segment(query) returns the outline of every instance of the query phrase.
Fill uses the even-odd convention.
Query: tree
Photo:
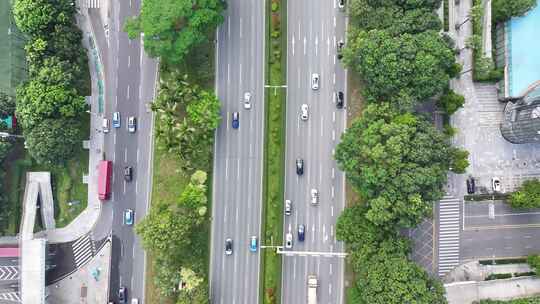
[[[422,101],[444,90],[450,78],[449,74],[454,72],[454,53],[445,40],[435,31],[426,31],[415,35],[405,34],[394,36],[383,30],[372,30],[368,31],[351,31],[348,45],[343,51],[343,60],[346,65],[358,72],[366,83],[365,90],[365,97],[371,102],[382,100],[393,101],[397,107],[404,109],[410,109],[415,102]]]
[[[15,103],[15,99],[11,96],[2,92],[0,92],[0,118],[3,118],[14,114],[16,105]]]
[[[44,119],[49,118],[77,118],[83,113],[87,106],[83,97],[82,98],[72,86],[74,80],[73,76],[69,71],[69,63],[60,61],[53,57],[45,60],[42,67],[31,71],[33,77],[29,82],[25,83],[17,89],[17,107],[16,111],[23,127],[29,129],[38,124]]]
[[[514,0],[510,1],[504,0],[493,0],[492,5],[492,19],[496,22],[502,22],[514,17],[522,16],[536,5],[536,0]]]
[[[458,109],[462,107],[465,101],[465,98],[461,95],[456,93],[452,90],[448,90],[447,92],[440,97],[437,101],[437,106],[442,109],[449,115],[451,115],[455,113]]]
[[[365,215],[378,226],[384,226],[391,223],[407,227],[411,227],[417,224],[430,212],[432,202],[442,198],[442,187],[446,182],[446,175],[452,159],[451,149],[444,135],[436,130],[427,120],[409,113],[400,114],[387,103],[376,105],[370,105],[365,109],[361,118],[353,123],[343,136],[336,149],[335,158],[340,168],[345,172],[348,179],[366,201],[369,209]]]
[[[442,304],[447,303],[443,286],[439,281],[430,278],[425,271],[402,255],[377,254],[361,267],[357,270],[356,283],[358,302],[354,303],[363,304],[381,303],[390,304],[412,303],[425,304]]]
[[[62,164],[73,156],[77,150],[82,144],[81,140],[80,123],[77,119],[56,119],[44,119],[31,128],[24,129],[24,135],[29,154],[40,164]]]
[[[536,208],[540,207],[540,180],[536,179],[527,180],[519,187],[517,191],[513,192],[510,196],[509,200],[510,204],[514,208]]]
[[[450,168],[452,172],[459,174],[465,173],[466,169],[469,165],[468,159],[469,153],[468,151],[453,147],[452,146],[451,153],[452,158],[451,161]]]
[[[18,27],[22,32],[31,36],[46,35],[50,32],[55,24],[68,24],[73,22],[73,17],[75,13],[75,7],[72,0],[59,0],[54,2],[47,0],[16,0],[13,7],[14,18]]]
[[[537,273],[535,274],[540,274],[540,255],[529,255],[527,259],[527,262],[532,269]]]
[[[204,278],[200,276],[194,271],[188,268],[182,268],[181,272],[181,281],[183,284],[183,288],[179,292],[178,298],[176,304],[209,304],[208,286],[206,283]]]
[[[224,1],[218,0],[208,0],[198,1],[196,6],[192,0],[149,0],[143,2],[141,12],[139,16],[127,20],[124,29],[131,39],[144,32],[144,47],[146,52],[153,57],[161,57],[162,60],[176,64],[181,63],[192,47],[208,41],[208,37],[213,33],[217,26],[223,22],[222,12],[225,8]]]

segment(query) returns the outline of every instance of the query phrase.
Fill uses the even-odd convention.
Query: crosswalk
[[[0,266],[0,281],[9,281],[18,280],[19,278],[19,267],[17,266]]]
[[[89,8],[99,8],[99,4],[100,0],[86,0],[87,6]]]
[[[73,254],[76,267],[78,268],[82,266],[92,259],[96,251],[94,242],[91,239],[89,233],[75,241],[72,245]]]
[[[441,277],[445,275],[458,265],[459,265],[460,223],[460,200],[452,196],[444,196],[439,202],[439,221],[438,254],[438,273]]]
[[[21,298],[19,292],[0,292],[0,300],[2,300],[14,302],[21,303]]]

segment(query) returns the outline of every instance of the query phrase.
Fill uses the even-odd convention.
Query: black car
[[[125,181],[130,182],[132,181],[133,177],[133,168],[130,166],[128,166],[124,168],[124,177]]]
[[[469,177],[466,181],[467,189],[467,193],[470,194],[474,194],[475,190],[475,181],[473,177]]]
[[[119,289],[118,293],[118,297],[119,303],[127,303],[127,288],[123,286]]]
[[[303,175],[304,171],[304,163],[303,159],[296,159],[296,171],[297,175]]]
[[[337,43],[337,57],[340,61],[343,57],[342,50],[344,46],[344,42],[341,40]]]
[[[336,106],[338,109],[342,109],[344,105],[344,93],[340,91],[339,91],[336,96]]]
[[[302,242],[305,240],[305,226],[303,225],[299,225],[298,228],[298,239],[301,243]]]
[[[233,243],[232,239],[228,238],[227,238],[225,242],[225,254],[228,255],[232,255],[233,251]]]

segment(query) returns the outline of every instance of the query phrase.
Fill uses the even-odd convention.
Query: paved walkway
[[[473,281],[465,282],[452,283],[444,285],[447,292],[447,299],[449,304],[469,304],[482,299],[507,300],[526,297],[540,294],[540,278],[532,277],[524,277],[522,278],[517,278],[501,280],[497,280],[477,282]]]
[[[109,280],[111,265],[111,242],[107,240],[107,243],[100,249],[92,260],[74,273],[66,277],[60,281],[47,287],[49,295],[47,299],[49,303],[75,304],[88,303],[108,303],[109,289]]]

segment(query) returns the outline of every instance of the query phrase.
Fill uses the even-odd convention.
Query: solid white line
[[[240,157],[237,162],[237,180],[240,180]]]
[[[126,99],[129,99],[130,97],[130,87],[128,84],[127,89],[127,95]]]
[[[239,31],[240,37],[240,39],[242,39],[243,29],[242,23],[243,24],[242,18],[240,18],[239,21],[240,33]]]
[[[321,137],[323,137],[323,124],[324,116],[321,116],[321,118],[320,131]]]
[[[333,273],[333,265],[331,262],[329,265],[329,274],[332,275]]]
[[[331,189],[331,197],[334,198],[334,186],[332,186]]]
[[[336,74],[334,72],[333,74],[333,84],[335,85],[336,78]]]
[[[131,62],[131,58],[129,54],[128,56],[128,64],[127,65],[129,69]]]
[[[239,84],[241,88],[242,86],[242,65],[240,62],[239,67]]]
[[[292,56],[294,56],[295,52],[295,38],[293,34],[291,42],[292,46]]]
[[[296,258],[293,258],[293,278],[295,281],[296,277]]]
[[[124,155],[124,160],[127,164],[127,152],[128,152],[126,147]]]
[[[333,19],[333,23],[335,29],[336,26],[336,17],[334,16]]]
[[[334,227],[335,226],[331,225],[331,236],[334,236]]]
[[[319,181],[321,185],[322,183],[322,176],[323,178],[322,171],[322,163],[321,161],[319,168]]]
[[[228,158],[226,158],[225,161],[225,179],[228,180]]]
[[[136,159],[137,164],[139,162],[140,154],[140,150],[141,149],[137,148]]]
[[[336,118],[336,113],[334,110],[333,115],[333,121],[335,124]]]
[[[119,96],[115,95],[115,107],[119,106],[118,105],[118,97]]]
[[[224,209],[224,223],[227,223],[227,214],[228,206],[229,205],[225,204]]]
[[[138,179],[135,184],[135,193],[138,194]]]
[[[230,40],[231,30],[231,26],[230,17],[227,18],[228,28],[228,37]]]
[[[315,41],[315,56],[318,56],[318,36],[316,36]]]
[[[227,84],[230,84],[230,64],[227,64]]]
[[[335,130],[332,130],[332,141],[335,141]]]
[[[330,40],[331,39],[327,38],[327,54],[330,55]]]
[[[333,180],[335,177],[335,168],[332,168],[331,175]]]
[[[333,64],[336,65],[336,55],[334,55],[333,58]]]
[[[334,208],[335,207],[331,206],[331,217],[334,217]]]
[[[113,138],[113,142],[115,146],[116,144],[116,134],[114,134]]]
[[[126,182],[124,179],[123,186],[123,192],[125,195],[126,191]]]

